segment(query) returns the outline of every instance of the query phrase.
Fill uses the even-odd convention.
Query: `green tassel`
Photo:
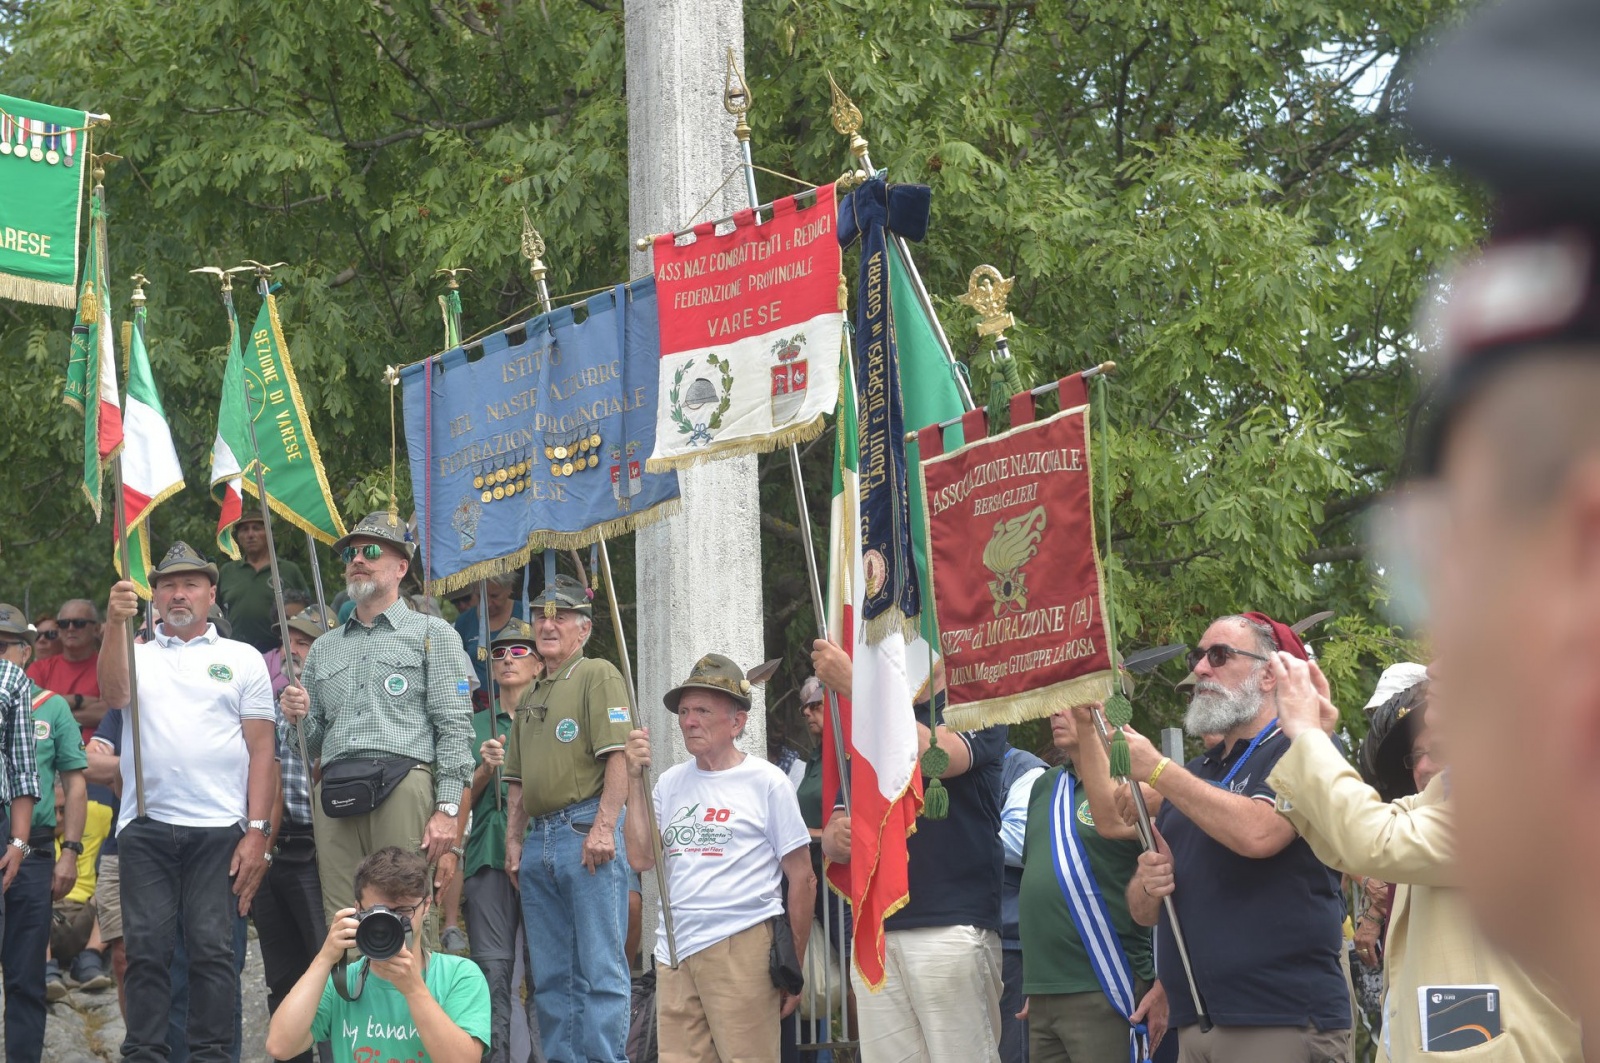
[[[1102,710],[1106,720],[1114,728],[1120,728],[1131,724],[1133,715],[1133,708],[1128,698],[1120,691],[1116,691],[1104,700]]]
[[[934,820],[941,820],[947,818],[949,813],[949,794],[938,777],[934,776],[929,779],[924,795],[924,805],[921,813],[923,817]]]
[[[1129,778],[1132,772],[1130,751],[1125,735],[1119,730],[1113,733],[1111,740],[1109,753],[1110,775],[1114,778]]]
[[[1009,429],[1009,400],[1011,395],[1005,373],[997,366],[990,376],[990,393],[988,405],[988,418],[990,435],[998,435]]]
[[[924,751],[920,758],[920,766],[923,775],[936,782],[948,771],[950,764],[950,758],[948,753],[935,743],[930,743],[929,748]]]

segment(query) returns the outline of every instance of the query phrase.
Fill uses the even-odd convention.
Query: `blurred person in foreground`
[[[1437,657],[1433,668],[1451,760],[1450,781],[1461,881],[1488,935],[1531,969],[1542,970],[1572,995],[1586,1028],[1600,1031],[1600,908],[1594,896],[1600,869],[1600,510],[1600,164],[1600,11],[1591,0],[1530,0],[1484,8],[1420,60],[1407,118],[1424,141],[1488,184],[1501,204],[1488,247],[1453,274],[1439,314],[1438,373],[1414,483],[1393,505],[1384,564],[1398,587],[1430,590],[1429,631]],[[1590,1058],[1600,1058],[1600,1039],[1590,1032]]]
[[[1555,998],[1548,983],[1543,985],[1482,939],[1456,888],[1450,803],[1446,772],[1435,773],[1422,793],[1387,803],[1356,774],[1329,737],[1340,721],[1319,666],[1279,653],[1270,665],[1276,679],[1278,724],[1291,743],[1268,780],[1277,792],[1276,806],[1322,861],[1349,873],[1375,876],[1398,884],[1387,940],[1388,963],[1380,1060],[1424,1060],[1442,1046],[1470,1050],[1472,1060],[1583,1063],[1580,1029]],[[1453,1030],[1444,1044],[1423,1045],[1418,991],[1486,985],[1498,988],[1498,1033],[1488,1026]]]
[[[308,1051],[315,1041],[331,1041],[334,1063],[371,1063],[412,1059],[444,1063],[479,1063],[489,1042],[490,1006],[488,989],[481,971],[466,958],[427,951],[419,929],[425,923],[433,892],[427,856],[421,852],[385,846],[364,858],[355,870],[353,892],[358,907],[339,909],[317,956],[272,1017],[265,1047],[273,1059],[286,1059]],[[386,959],[363,959],[345,969],[335,967],[356,946],[360,918],[380,906],[400,917],[406,934],[398,952]],[[344,977],[343,993],[333,980]]]

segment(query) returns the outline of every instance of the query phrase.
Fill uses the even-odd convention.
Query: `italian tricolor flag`
[[[123,444],[123,430],[116,375],[105,242],[104,210],[98,194],[91,198],[91,222],[85,271],[72,332],[64,401],[85,415],[83,489],[98,522],[102,512],[104,469]]]
[[[120,549],[114,559],[118,572],[133,581],[141,597],[150,598],[149,576],[151,557],[148,517],[156,505],[184,488],[184,479],[168,423],[151,368],[145,338],[146,308],[140,305],[130,326],[125,326],[128,386],[122,417],[124,440],[122,459],[124,518],[127,522],[130,571],[123,574]]]
[[[830,863],[826,874],[832,888],[849,897],[854,909],[853,950],[856,972],[873,991],[882,987],[885,976],[884,920],[909,900],[907,840],[923,801],[912,691],[921,678],[908,675],[906,645],[899,632],[868,645],[855,612],[856,597],[865,585],[858,490],[859,442],[854,377],[847,350],[842,360],[830,537],[829,636],[853,657],[852,700],[839,699],[845,744],[850,760],[851,861],[846,865]],[[836,760],[832,721],[827,719],[823,739],[825,800],[839,792],[840,770]],[[855,714],[853,704],[864,708]]]
[[[224,293],[223,298],[229,321],[229,350],[220,402],[218,431],[214,440],[210,480],[212,495],[220,506],[216,537],[219,550],[237,560],[240,554],[233,538],[233,527],[242,514],[242,483],[249,451],[235,449],[238,442],[246,438],[244,414],[238,403],[245,394],[245,372],[236,312],[230,291]]]

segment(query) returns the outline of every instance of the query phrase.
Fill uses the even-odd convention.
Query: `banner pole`
[[[332,627],[333,621],[328,614],[320,563],[315,536],[309,530],[306,534],[306,542],[309,561],[312,573],[314,590],[318,607],[325,623]]]
[[[643,729],[630,654],[613,578],[607,540],[602,537],[597,542],[599,562],[616,640],[620,669],[628,696],[631,724],[634,729]],[[643,810],[652,842],[655,878],[660,900],[663,928],[668,950],[668,966],[676,970],[678,963],[674,921],[658,822],[652,801],[647,801]],[[530,262],[530,271],[543,313],[550,314],[553,308],[546,278],[548,266],[541,260],[545,250],[543,239],[524,211],[524,225],[522,237],[522,253]]]
[[[146,802],[144,785],[137,674],[135,660],[136,635],[132,619],[122,626],[128,657],[129,693],[128,718],[135,782],[137,815],[145,816]],[[113,460],[112,474],[115,505],[117,542],[123,574],[132,574],[131,555],[127,529],[121,457],[119,453]],[[146,605],[147,616],[153,606],[153,602]]]

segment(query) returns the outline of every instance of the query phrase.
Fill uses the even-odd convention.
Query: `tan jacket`
[[[1526,972],[1482,938],[1454,881],[1452,828],[1443,774],[1435,777],[1423,793],[1385,804],[1320,732],[1298,736],[1268,777],[1281,811],[1326,865],[1351,874],[1398,883],[1386,941],[1384,1023],[1379,1058],[1402,1063],[1444,1063],[1449,1060],[1538,1063],[1584,1063],[1579,1025]],[[1490,984],[1500,987],[1503,1005],[1503,1034],[1488,1044],[1452,1053],[1422,1053],[1417,991],[1421,985]]]

